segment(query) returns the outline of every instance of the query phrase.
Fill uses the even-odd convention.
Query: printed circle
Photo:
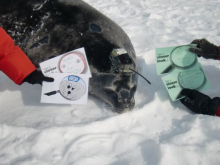
[[[203,83],[205,80],[205,76],[202,70],[190,70],[192,71],[188,71],[179,73],[179,81],[180,85],[184,88],[195,89],[199,88]]]
[[[182,46],[175,48],[171,54],[171,59],[175,65],[179,66],[180,67],[187,67],[193,64],[196,59],[196,55],[193,53],[189,51],[190,46]]]
[[[83,56],[77,53],[70,53],[62,57],[59,63],[59,70],[63,73],[68,73],[79,74],[83,72],[85,70],[86,64],[85,60]]]
[[[84,81],[79,77],[77,76],[71,75],[66,77],[60,82],[59,88],[60,92],[60,93],[65,99],[70,100],[77,100],[79,99],[85,94],[86,90],[86,85]]]

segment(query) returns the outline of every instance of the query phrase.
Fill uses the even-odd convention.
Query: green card
[[[160,75],[162,74],[179,72],[186,70],[190,70],[199,69],[200,67],[200,65],[197,58],[197,55],[189,51],[189,48],[193,46],[197,46],[194,44],[190,44],[192,45],[184,45],[171,47],[161,48],[157,48],[156,51],[156,64],[157,74]]]
[[[210,87],[210,85],[202,68],[200,64],[200,68],[195,70],[189,70],[176,73],[173,73],[162,77],[163,82],[170,96],[172,101],[174,101],[178,100],[183,97],[180,93],[184,88],[193,89],[200,91],[206,89]]]

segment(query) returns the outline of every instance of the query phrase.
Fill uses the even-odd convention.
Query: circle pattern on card
[[[205,76],[202,70],[190,70],[192,71],[188,71],[179,73],[179,81],[180,85],[184,88],[195,89],[199,88],[204,82],[205,80]]]
[[[174,64],[180,67],[187,67],[193,64],[196,59],[196,55],[193,53],[189,51],[190,46],[181,46],[176,48],[175,48],[171,54],[171,59]]]
[[[59,63],[59,68],[60,72],[65,73],[81,74],[85,69],[86,67],[86,63],[84,58],[83,55],[82,55],[78,53],[69,53],[62,57]]]
[[[77,100],[81,98],[85,93],[87,88],[86,89],[86,85],[84,81],[79,77],[74,75],[70,75],[70,76],[65,77],[60,83],[59,87],[60,93],[63,97],[69,100]]]

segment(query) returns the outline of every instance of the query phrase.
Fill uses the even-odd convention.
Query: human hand
[[[198,55],[198,57],[202,57],[201,56],[207,59],[218,59],[219,55],[219,50],[218,46],[215,45],[209,42],[208,40],[204,39],[197,39],[191,42],[193,43],[190,44],[197,44],[197,46],[196,47],[192,47],[191,46],[190,51]]]
[[[41,71],[36,70],[34,71],[30,74],[24,79],[24,82],[27,82],[31,84],[38,84],[42,85],[43,80],[44,81],[49,82],[53,82],[54,80],[54,79],[49,77],[45,77]]]
[[[189,89],[183,89],[181,92],[182,95],[187,97],[184,98],[179,100],[181,103],[193,112],[198,114],[215,115],[217,114],[218,108],[220,104],[220,98],[216,97],[212,99],[208,96],[198,91]]]

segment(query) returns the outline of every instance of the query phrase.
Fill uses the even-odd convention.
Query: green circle
[[[193,71],[181,72],[179,75],[179,81],[180,85],[184,88],[195,89],[199,88],[203,83],[205,79],[205,75],[204,75],[203,71],[199,70],[191,70]]]
[[[189,51],[190,46],[181,46],[176,48],[175,48],[172,53],[171,55],[171,59],[175,65],[179,66],[180,67],[187,67],[193,64],[196,59],[196,55],[193,53]]]

